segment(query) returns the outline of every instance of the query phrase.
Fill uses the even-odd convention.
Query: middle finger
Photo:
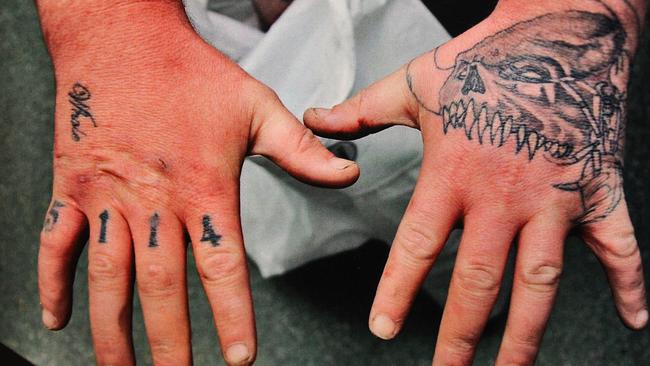
[[[482,211],[468,214],[464,221],[464,230],[459,248],[441,324],[433,361],[433,365],[460,364],[471,364],[476,346],[497,298],[508,256],[509,249],[517,230],[513,225],[494,213]]]

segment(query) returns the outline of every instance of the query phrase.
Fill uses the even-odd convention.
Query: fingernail
[[[56,328],[58,323],[56,317],[49,311],[45,309],[43,309],[42,314],[42,321],[45,327],[51,330]]]
[[[646,324],[648,320],[648,311],[645,309],[638,312],[635,318],[635,326],[636,326],[640,328],[646,325]]]
[[[387,340],[391,339],[395,336],[396,330],[396,324],[387,316],[383,314],[378,314],[380,315],[375,316],[370,325],[370,329],[373,334],[382,339]]]
[[[330,161],[331,166],[336,169],[339,170],[343,170],[355,164],[355,162],[349,160],[338,158],[332,158]]]
[[[312,108],[315,114],[321,118],[325,118],[331,111],[331,109],[321,108]]]
[[[247,364],[250,360],[250,354],[248,349],[246,345],[242,344],[236,344],[229,347],[226,353],[226,360],[229,364],[234,365],[240,365]]]

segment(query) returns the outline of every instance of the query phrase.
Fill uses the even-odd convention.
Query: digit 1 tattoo
[[[154,248],[152,247],[157,247],[159,246],[157,237],[157,233],[160,219],[158,213],[154,213],[154,214],[150,219],[150,231],[149,242],[148,246]]]
[[[101,219],[100,226],[100,232],[98,242],[103,244],[107,243],[106,234],[107,227],[107,223],[109,219],[109,214],[107,210],[105,210],[99,215],[100,221]]]
[[[602,220],[615,210],[622,198],[622,179],[626,92],[630,58],[627,43],[629,38],[621,22],[614,13],[606,14],[577,11],[569,11],[544,15],[514,25],[482,40],[468,50],[459,53],[446,81],[440,91],[439,107],[428,106],[415,91],[413,77],[408,68],[406,81],[415,98],[424,110],[442,117],[442,128],[445,135],[457,130],[469,140],[502,148],[507,141],[514,141],[516,155],[524,150],[529,161],[540,155],[550,163],[573,172],[575,179],[554,184],[555,188],[580,195],[583,211],[574,221],[581,224]]]
[[[60,215],[59,210],[66,206],[58,200],[54,200],[49,210],[48,211],[47,216],[45,220],[43,229],[45,232],[49,232],[53,230],[55,225],[58,221]]]
[[[209,242],[214,248],[220,244],[219,240],[223,237],[216,233],[213,228],[211,221],[211,217],[208,215],[204,215],[202,220],[203,228],[203,232],[202,236],[200,240],[202,242]]]
[[[86,133],[81,130],[81,122],[84,118],[88,120],[92,123],[93,127],[97,127],[97,124],[93,115],[91,112],[90,107],[88,103],[91,98],[91,94],[88,88],[77,81],[73,86],[71,90],[68,94],[68,100],[71,105],[72,109],[70,120],[71,126],[71,135],[73,140],[78,142],[81,138],[81,135],[86,136]]]

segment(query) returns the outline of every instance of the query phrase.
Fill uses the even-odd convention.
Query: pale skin
[[[74,263],[87,237],[89,249],[90,319],[98,364],[133,364],[134,360],[131,332],[132,280],[137,282],[154,363],[179,365],[192,363],[185,272],[185,230],[189,233],[202,282],[211,304],[224,357],[229,364],[251,364],[256,352],[255,328],[239,216],[238,177],[246,154],[264,154],[300,180],[331,187],[351,185],[360,173],[355,164],[335,158],[288,113],[274,94],[204,42],[193,32],[178,1],[113,1],[110,5],[40,0],[39,7],[44,32],[53,61],[57,80],[53,196],[42,235],[39,257],[39,284],[45,325],[52,330],[64,327],[69,317]],[[325,135],[350,138],[399,124],[421,129],[426,150],[417,187],[395,240],[370,315],[370,330],[384,339],[397,335],[417,290],[454,224],[463,222],[464,233],[435,352],[433,364],[469,364],[496,295],[510,243],[518,235],[517,264],[509,318],[497,364],[531,364],[535,358],[562,271],[562,241],[583,209],[578,195],[555,189],[553,176],[573,177],[575,170],[565,171],[545,160],[517,154],[514,139],[499,148],[470,140],[458,131],[442,132],[442,117],[426,110],[438,107],[449,70],[436,70],[431,52],[410,63],[411,91],[405,67],[332,110],[307,110],[305,124]],[[647,322],[647,308],[639,253],[624,201],[604,219],[577,227],[606,267],[621,319],[629,327],[640,330]],[[529,1],[503,0],[490,18],[438,49],[438,66],[453,67],[458,55],[487,37],[520,22],[551,12],[579,10],[606,14],[602,4],[594,1],[545,2],[539,7]],[[633,52],[636,41],[632,18],[620,16],[628,37],[626,46]],[[640,15],[645,12],[645,1],[630,1]]]
[[[186,232],[191,239],[193,254],[205,292],[209,299],[225,360],[232,365],[252,364],[256,355],[255,325],[239,216],[239,176],[245,155],[257,154],[266,156],[295,177],[306,182],[329,187],[347,186],[356,180],[360,171],[353,162],[336,158],[308,130],[287,111],[275,94],[201,39],[191,27],[180,1],[37,1],[44,34],[55,68],[57,96],[56,101],[53,194],[41,239],[39,255],[39,287],[45,327],[54,330],[64,328],[70,316],[72,283],[77,259],[84,243],[88,242],[89,305],[92,335],[98,365],[134,365],[131,325],[133,280],[137,285],[153,360],[155,365],[187,365],[192,362],[186,278]]]
[[[502,0],[489,18],[434,51],[425,54],[345,102],[330,109],[317,108],[306,111],[304,123],[320,135],[342,139],[356,138],[398,124],[420,129],[424,143],[424,154],[419,179],[394,241],[369,315],[369,327],[376,336],[389,340],[399,333],[413,300],[453,227],[461,223],[464,229],[433,357],[433,365],[471,365],[475,350],[497,297],[510,247],[516,242],[515,276],[508,319],[496,365],[533,364],[553,305],[561,273],[564,240],[572,228],[578,232],[602,263],[607,273],[615,302],[624,325],[639,330],[647,325],[648,315],[640,254],[623,196],[619,169],[622,165],[622,138],[603,141],[604,121],[615,133],[624,132],[623,120],[609,117],[624,115],[624,94],[629,73],[621,62],[634,54],[646,1],[590,1],[536,2],[517,0]],[[603,85],[616,85],[620,96],[612,100],[597,94]],[[506,124],[479,117],[482,104],[491,117],[498,113]],[[469,100],[477,107],[472,118],[460,112],[461,101],[464,110]],[[585,52],[586,67],[573,51]],[[502,143],[489,140],[491,130],[495,139],[504,138]],[[529,133],[536,136],[528,149]],[[502,133],[504,124],[511,133]],[[588,83],[600,85],[590,90]],[[567,152],[563,161],[556,157]],[[538,144],[540,138],[551,142]]]

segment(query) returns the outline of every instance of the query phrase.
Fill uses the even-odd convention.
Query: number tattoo
[[[48,211],[47,216],[45,220],[43,230],[46,232],[51,232],[54,228],[55,224],[58,222],[60,214],[59,210],[66,206],[58,200],[54,200],[49,210]]]
[[[158,213],[154,213],[154,214],[150,219],[150,233],[148,247],[154,248],[159,246],[157,237],[158,227],[159,226],[160,218]]]
[[[101,219],[100,226],[100,232],[98,242],[103,244],[108,242],[107,241],[106,237],[107,223],[109,218],[109,214],[107,210],[105,210],[99,215],[100,221]]]
[[[213,228],[211,221],[211,217],[208,215],[204,215],[202,223],[203,225],[203,232],[202,236],[200,240],[202,242],[209,242],[214,247],[218,246],[222,237],[221,235],[217,234]]]

